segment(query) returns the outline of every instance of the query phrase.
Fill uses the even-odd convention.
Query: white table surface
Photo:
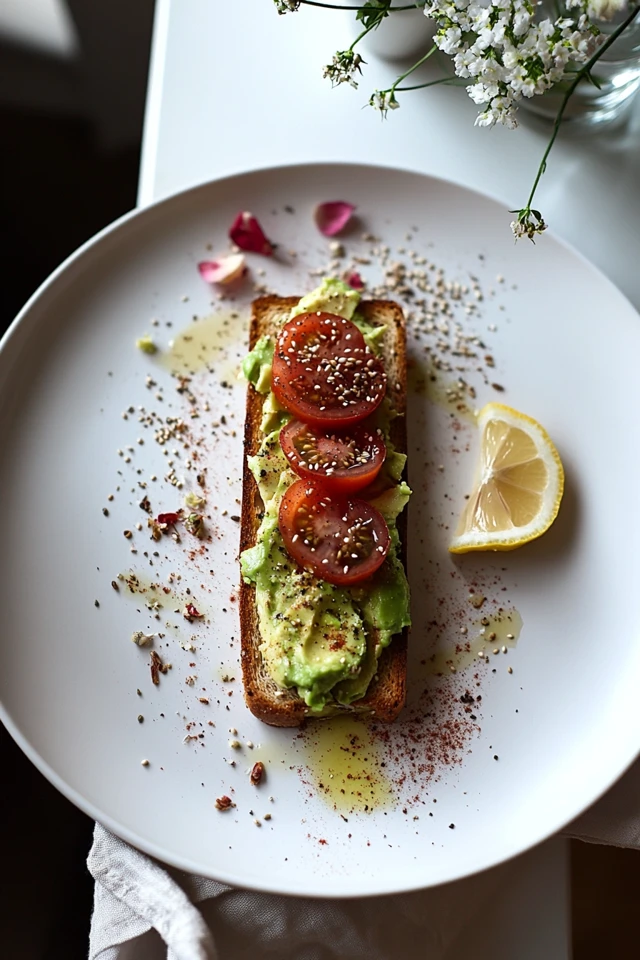
[[[349,160],[394,165],[447,178],[490,194],[505,203],[505,230],[511,218],[506,211],[524,204],[549,132],[547,127],[526,119],[518,131],[474,129],[475,107],[459,89],[437,87],[403,96],[402,105],[384,123],[373,109],[360,109],[374,88],[389,86],[399,71],[397,66],[370,55],[359,89],[331,89],[320,73],[336,49],[348,46],[352,35],[347,13],[308,8],[279,18],[269,0],[157,0],[138,199],[141,206],[200,182],[253,167],[319,160]],[[555,231],[596,264],[640,307],[640,185],[640,97],[625,128],[617,132],[580,133],[564,130],[555,147],[536,202]],[[496,960],[568,960],[570,953],[567,841],[556,838],[513,862],[507,909],[504,899],[479,918],[476,934]],[[468,949],[473,942],[474,930],[464,933]]]

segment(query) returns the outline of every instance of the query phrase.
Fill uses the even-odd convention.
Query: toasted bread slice
[[[359,713],[369,715],[388,722],[394,720],[404,705],[406,683],[407,629],[395,637],[380,655],[378,670],[364,698],[346,706],[335,703],[323,714],[313,714],[293,689],[281,688],[274,682],[265,668],[259,648],[261,641],[255,598],[255,586],[241,581],[240,592],[241,654],[245,698],[250,711],[262,721],[275,726],[291,727],[301,725],[307,718]],[[374,300],[361,302],[358,311],[370,322],[387,328],[381,343],[381,354],[388,380],[387,397],[398,415],[391,421],[391,440],[398,451],[406,453],[406,342],[404,317],[401,308],[394,301]],[[241,551],[254,545],[264,505],[257,485],[247,463],[247,457],[256,454],[261,442],[260,425],[264,397],[249,384],[246,405],[241,531],[240,546]],[[281,298],[270,296],[254,300],[250,330],[250,349],[264,336],[274,334],[281,323],[283,314],[297,304],[299,298]],[[402,545],[402,560],[406,569],[406,511],[397,520]]]

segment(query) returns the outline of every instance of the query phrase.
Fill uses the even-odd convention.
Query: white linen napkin
[[[442,888],[382,898],[374,898],[325,900],[279,896],[237,889],[167,867],[138,851],[97,824],[87,865],[96,882],[90,937],[89,960],[126,960],[133,958],[179,960],[256,960],[399,960],[418,960],[443,958],[448,947],[483,908],[490,897],[504,896],[509,886],[508,868],[492,872],[490,882],[473,877],[461,882],[455,899]],[[161,935],[152,942],[146,935],[153,927]]]
[[[242,890],[167,867],[138,851],[97,824],[87,866],[95,881],[94,910],[91,925],[89,960],[218,960],[255,960],[256,955],[267,960],[409,960],[443,960],[459,950],[466,931],[488,903],[498,897],[506,910],[508,896],[514,896],[514,862],[457,883],[455,898],[448,886],[397,896],[351,900],[320,900],[285,897]],[[593,842],[640,848],[640,760],[607,795],[565,830],[565,835]],[[474,939],[478,955],[488,955]]]

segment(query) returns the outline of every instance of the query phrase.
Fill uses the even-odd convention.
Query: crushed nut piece
[[[132,635],[131,639],[133,643],[139,646],[146,646],[150,645],[153,641],[156,635],[154,634],[147,635],[140,631],[135,631]]]
[[[263,779],[265,775],[265,764],[261,761],[257,761],[253,766],[250,773],[250,780],[252,785],[256,786],[260,784]]]

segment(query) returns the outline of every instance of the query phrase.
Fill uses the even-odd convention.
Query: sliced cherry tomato
[[[333,492],[352,493],[372,483],[380,470],[386,456],[386,448],[380,432],[363,424],[359,424],[346,431],[322,431],[315,427],[294,419],[284,426],[280,433],[280,445],[291,467],[303,479],[315,479]]]
[[[279,526],[286,548],[294,560],[320,578],[336,585],[352,585],[368,578],[382,565],[390,546],[390,536],[385,520],[377,510],[364,500],[333,495],[319,484],[299,479],[287,491],[282,499],[279,512]]]
[[[272,389],[279,402],[300,420],[321,426],[347,427],[364,419],[377,408],[384,396],[386,388],[386,377],[380,360],[367,348],[361,333],[352,321],[330,314],[318,312],[298,315],[284,325],[277,339],[272,368]]]

